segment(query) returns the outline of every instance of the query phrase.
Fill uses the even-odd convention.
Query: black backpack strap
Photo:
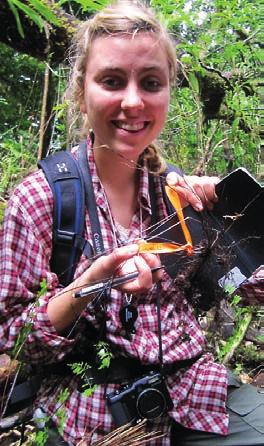
[[[81,255],[87,244],[83,237],[85,217],[85,209],[84,188],[82,176],[80,172],[78,164],[71,154],[66,151],[60,151],[40,161],[38,165],[44,172],[51,188],[54,199],[53,224],[53,250],[50,264],[51,270],[57,274],[61,285],[65,286],[72,282],[77,263]]]

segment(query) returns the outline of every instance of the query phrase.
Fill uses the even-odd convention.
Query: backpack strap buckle
[[[54,242],[57,244],[67,245],[74,246],[74,244],[75,238],[77,234],[73,232],[57,229],[54,234]]]

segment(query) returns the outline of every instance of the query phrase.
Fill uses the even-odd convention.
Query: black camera
[[[108,405],[114,420],[117,426],[123,425],[132,421],[135,422],[141,419],[154,419],[161,416],[173,408],[173,404],[165,383],[164,377],[160,373],[150,372],[150,374],[124,386],[119,390],[110,393],[106,395]]]

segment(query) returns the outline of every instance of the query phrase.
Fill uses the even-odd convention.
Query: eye
[[[108,76],[104,78],[99,82],[103,85],[103,87],[109,90],[117,90],[124,87],[125,83],[123,79],[119,77],[109,76]]]
[[[158,78],[154,77],[148,77],[146,78],[145,78],[141,81],[142,87],[145,90],[151,92],[159,92],[162,87],[162,83]]]

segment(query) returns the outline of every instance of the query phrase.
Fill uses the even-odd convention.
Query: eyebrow
[[[126,70],[122,68],[118,67],[110,66],[103,66],[105,67],[101,67],[100,70],[102,72],[106,71],[109,72],[115,72],[126,73]],[[140,69],[140,72],[156,71],[161,72],[164,70],[158,65],[150,65],[152,66],[147,66]]]

